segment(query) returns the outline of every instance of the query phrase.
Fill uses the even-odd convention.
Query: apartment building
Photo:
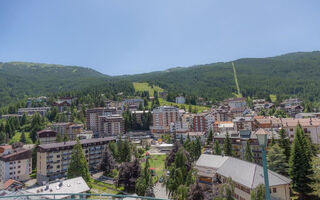
[[[121,103],[123,103],[122,106],[122,110],[125,110],[125,108],[130,108],[130,106],[132,110],[137,110],[141,104],[142,108],[144,107],[144,100],[142,99],[126,99]]]
[[[195,167],[198,171],[197,175],[201,184],[212,186],[213,194],[217,194],[221,185],[226,182],[227,178],[231,178],[234,185],[234,198],[238,200],[250,200],[251,198],[250,194],[252,190],[256,188],[260,184],[264,184],[263,167],[257,164],[252,163],[235,158],[226,156],[210,155],[206,154],[202,154],[196,163]],[[290,190],[289,186],[292,181],[288,178],[270,170],[268,170],[270,193],[272,199],[286,200],[290,200]]]
[[[40,143],[40,144],[44,144],[55,143],[56,139],[57,132],[49,129],[45,129],[45,130],[38,131],[37,133],[37,137]]]
[[[95,135],[98,135],[99,127],[99,116],[106,116],[110,115],[117,114],[117,109],[114,107],[102,108],[104,107],[100,107],[98,108],[87,109],[86,112],[86,128],[90,130],[92,130]]]
[[[21,115],[25,114],[24,113],[29,116],[31,116],[36,113],[38,113],[43,116],[45,116],[47,113],[51,108],[49,107],[35,107],[33,108],[20,108],[18,109],[18,113],[16,114]]]
[[[253,130],[253,123],[254,121],[252,117],[235,117],[237,118],[233,119],[234,127],[236,132],[237,132],[241,130],[251,130],[249,131]]]
[[[162,107],[155,108],[153,111],[153,126],[151,127],[150,128],[153,134],[154,133],[166,133],[170,132],[170,124],[173,123],[174,123],[180,119],[179,110],[178,108],[171,106],[160,106]]]
[[[47,182],[61,178],[66,177],[67,171],[72,155],[72,151],[73,147],[76,143],[76,141],[70,141],[68,142],[55,143],[49,144],[39,145],[37,151],[37,182],[41,184],[45,181]],[[80,140],[80,144],[82,145],[83,151],[87,160],[89,166],[89,170],[96,170],[98,166],[101,161],[104,150],[110,141],[115,141],[115,137],[107,137],[103,138],[88,139]]]
[[[124,121],[122,116],[120,115],[110,115],[108,116],[99,116],[99,137],[116,136],[123,134],[124,134]]]
[[[232,113],[231,115],[230,107],[228,106],[220,106],[217,108],[212,108],[212,112],[210,113],[212,113],[214,117],[214,121],[231,121],[232,119]]]
[[[64,122],[60,123],[54,123],[51,125],[51,129],[56,132],[62,135],[62,136],[67,135],[70,140],[75,140],[79,134],[80,134],[83,129],[83,124],[78,124],[70,122]]]
[[[214,120],[215,120],[213,115],[209,113],[200,113],[202,114],[197,114],[193,116],[193,120],[192,131],[195,132],[204,132],[209,133],[210,129],[213,131],[213,126]]]
[[[6,148],[2,148],[2,152],[3,152],[0,156],[0,179],[2,183],[2,184],[7,181],[7,180],[12,179],[19,181],[24,181],[30,178],[29,177],[29,176],[32,171],[32,150],[28,149],[25,149],[19,146],[15,148],[11,146],[6,146]]]

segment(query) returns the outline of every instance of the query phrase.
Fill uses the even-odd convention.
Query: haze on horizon
[[[49,1],[33,0],[27,1],[11,0],[0,2],[0,62],[19,61],[81,66],[88,67],[109,75],[132,74],[163,70],[178,66],[187,66],[233,60],[245,57],[265,57],[274,56],[291,52],[320,50],[320,14],[319,10],[320,2],[316,0],[305,1],[293,0],[279,1],[275,0],[265,1],[243,0],[245,1],[229,0],[224,1],[218,0],[188,1],[178,0],[174,1],[166,0],[159,1],[101,0],[84,1],[74,0],[67,1],[61,0]]]

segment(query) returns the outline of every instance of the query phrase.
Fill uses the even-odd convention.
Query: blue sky
[[[171,67],[210,63],[220,61],[228,61],[244,57],[267,57],[291,52],[320,50],[320,0],[299,1],[291,0],[270,0],[266,1],[248,0],[127,0],[56,0],[52,1],[42,0],[8,0],[0,2],[0,62],[23,61],[82,66],[90,67],[106,74],[113,75],[140,73],[166,69]]]

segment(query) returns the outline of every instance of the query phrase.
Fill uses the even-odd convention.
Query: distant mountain
[[[111,87],[119,89],[126,87],[129,91],[133,88],[132,84],[127,82],[146,82],[157,85],[175,94],[182,93],[189,95],[205,97],[216,100],[221,100],[225,98],[231,97],[236,90],[232,67],[232,62],[222,62],[204,65],[200,65],[189,67],[177,67],[162,71],[134,75],[116,76],[113,77],[102,74],[89,68],[73,66],[52,65],[35,63],[13,62],[8,63],[0,63],[0,106],[9,103],[10,101],[20,99],[27,96],[46,95],[55,92],[60,92],[77,90],[96,86]],[[262,58],[246,58],[233,61],[235,65],[241,92],[243,96],[247,96],[261,98],[268,98],[271,93],[281,97],[295,96],[313,101],[320,101],[320,51],[304,52],[292,53],[274,57]],[[118,81],[124,81],[125,85],[120,86],[114,83]],[[110,82],[109,86],[106,82]]]
[[[77,89],[81,89],[93,85],[102,84],[104,80],[109,79],[109,77],[89,68],[86,68],[74,66],[67,66],[46,64],[18,62],[11,62],[7,63],[0,63],[0,105],[4,105],[10,102],[10,101],[20,99],[24,97],[38,95],[46,95],[53,92],[66,91],[71,91]]]
[[[264,58],[246,58],[233,61],[236,67],[241,93],[245,96],[264,98],[268,98],[270,94],[275,94],[278,96],[296,96],[311,100],[320,100],[320,51],[313,52],[304,52],[292,53],[274,57]],[[163,88],[176,93],[185,93],[190,95],[201,96],[221,100],[225,98],[230,97],[236,92],[235,84],[231,62],[222,62],[204,65],[200,65],[184,68],[180,68],[173,70],[133,75],[120,77],[126,80],[136,82],[148,82],[158,85]]]

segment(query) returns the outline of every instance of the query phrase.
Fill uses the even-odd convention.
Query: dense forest
[[[313,101],[320,99],[320,51],[315,52],[301,53],[293,53],[275,57],[265,58],[246,58],[233,61],[236,67],[239,84],[243,96],[247,96],[261,98],[268,98],[270,94],[274,94],[287,97],[291,96],[295,96]],[[218,100],[233,96],[231,95],[237,92],[232,69],[232,62],[220,63],[201,65],[185,68],[175,68],[165,71],[118,77],[126,80],[138,82],[147,82],[152,83],[172,92],[183,93],[191,95],[206,97]]]
[[[51,65],[45,64],[17,62],[12,62],[8,63],[0,63],[0,107],[11,102],[31,96],[49,95],[55,93],[78,91],[77,93],[92,91],[93,88],[107,89],[111,94],[123,90],[128,93],[133,93],[133,89],[132,82],[146,82],[156,85],[173,93],[204,97],[214,100],[221,100],[232,96],[236,89],[231,62],[217,63],[193,66],[188,68],[178,67],[163,71],[135,75],[110,77],[88,68],[72,66]],[[268,98],[270,94],[274,94],[280,97],[292,97],[296,96],[311,101],[320,101],[320,51],[313,52],[293,53],[275,57],[263,58],[246,58],[233,61],[237,71],[237,75],[242,95],[259,98]]]

